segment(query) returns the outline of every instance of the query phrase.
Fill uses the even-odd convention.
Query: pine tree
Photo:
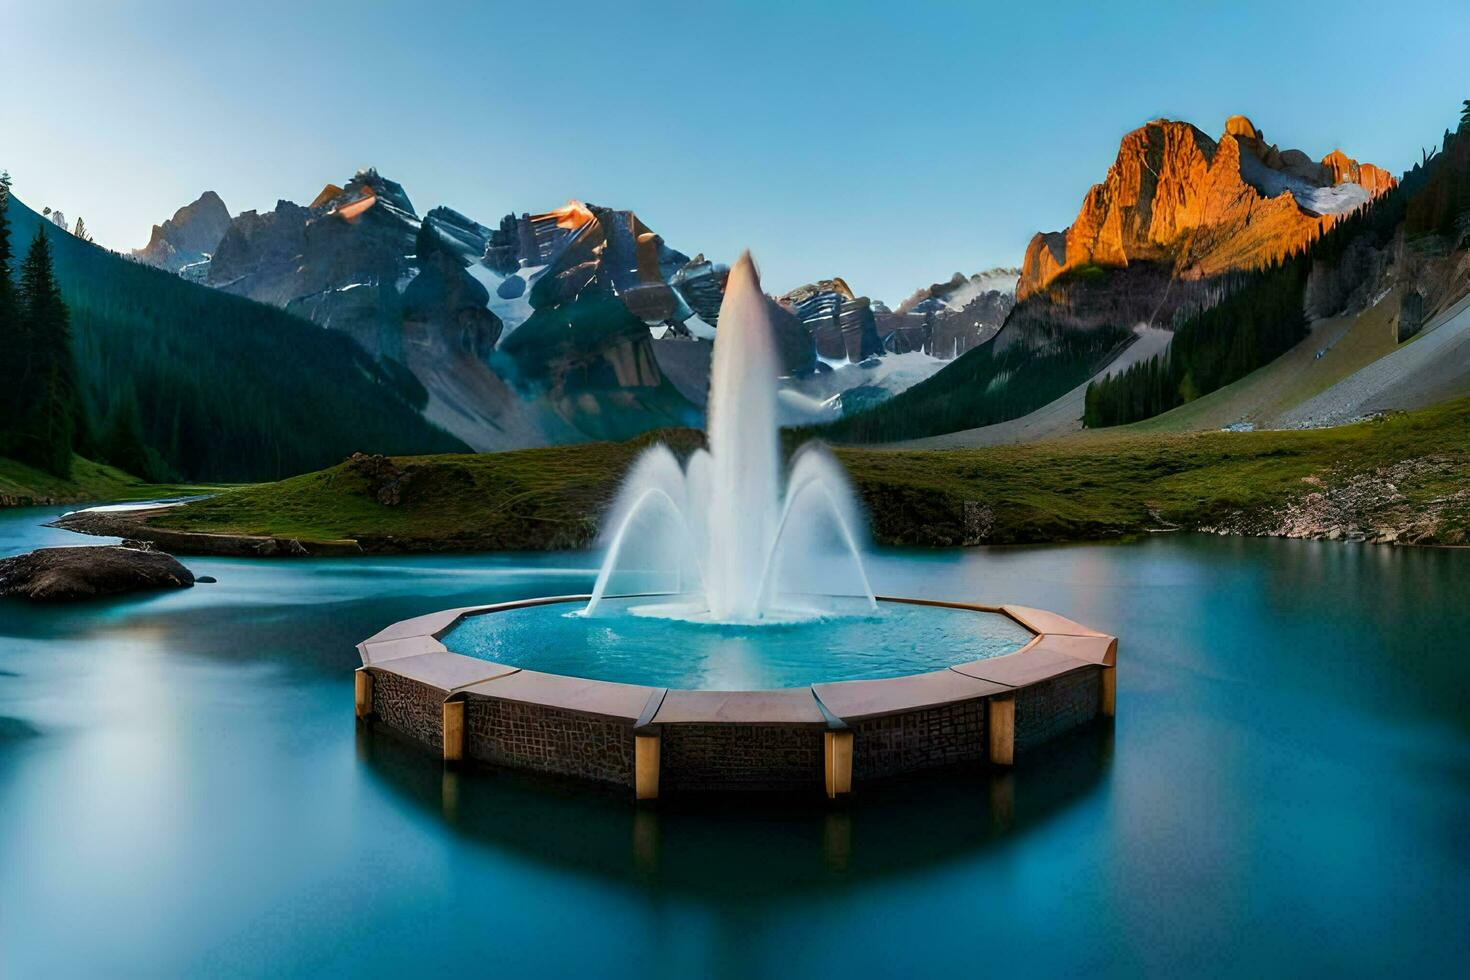
[[[13,274],[13,260],[8,209],[11,183],[8,172],[0,172],[0,456],[12,454],[20,420],[20,398],[25,370],[29,362],[29,353],[17,304]]]
[[[0,170],[0,316],[13,315],[14,306],[13,255],[10,239],[10,229],[8,211],[11,183],[8,172]]]
[[[76,431],[79,400],[68,313],[53,272],[50,247],[44,226],[39,226],[21,268],[20,316],[30,353],[30,368],[24,372],[18,443],[14,450],[17,457],[59,476],[69,476]]]
[[[125,383],[117,396],[110,412],[107,427],[100,447],[104,461],[134,475],[149,476],[152,468],[145,445],[140,412],[135,390],[131,384]]]

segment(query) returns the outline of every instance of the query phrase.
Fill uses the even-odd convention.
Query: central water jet
[[[643,568],[672,574],[672,592],[687,597],[684,602],[643,608],[643,612],[735,624],[824,616],[831,608],[812,596],[831,595],[843,568],[833,568],[833,551],[849,572],[851,589],[876,607],[858,542],[865,536],[859,510],[840,463],[814,443],[799,450],[783,493],[777,414],[779,363],[769,306],[752,259],[745,252],[730,271],[720,311],[713,354],[708,410],[708,449],[694,452],[683,467],[665,445],[652,446],[636,461],[620,489],[605,526],[607,553],[584,614],[595,614],[614,572],[627,566],[630,543],[636,537]]]

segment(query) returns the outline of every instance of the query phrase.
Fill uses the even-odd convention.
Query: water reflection
[[[1113,752],[1112,726],[1100,723],[1028,754],[1025,766],[1010,772],[976,767],[860,787],[853,799],[838,805],[819,798],[664,797],[654,806],[631,806],[626,789],[594,787],[515,772],[443,768],[433,754],[382,726],[362,726],[357,737],[358,758],[384,786],[443,823],[447,830],[476,843],[516,852],[538,862],[633,883],[646,883],[716,902],[736,883],[745,896],[846,888],[853,882],[907,872],[1005,844],[1042,824],[1108,779]]]

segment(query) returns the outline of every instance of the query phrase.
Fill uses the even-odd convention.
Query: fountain
[[[833,567],[833,551],[846,566],[855,592],[876,610],[859,543],[865,523],[840,463],[822,447],[810,443],[797,451],[782,488],[777,419],[778,358],[767,305],[752,258],[746,252],[729,272],[713,353],[709,404],[708,449],[694,452],[683,467],[666,445],[652,446],[638,459],[622,485],[607,520],[606,555],[583,615],[596,616],[615,572],[626,566],[634,539],[645,567],[666,568],[679,601],[635,607],[634,613],[725,624],[786,623],[831,614],[835,606],[826,599],[842,571]]]
[[[1011,766],[1016,753],[1114,713],[1115,638],[1035,608],[875,596],[864,565],[865,523],[841,465],[820,445],[798,449],[783,473],[777,422],[778,364],[766,298],[747,254],[731,270],[719,318],[712,368],[708,445],[681,460],[664,444],[644,450],[627,473],[604,523],[606,552],[590,595],[560,595],[444,610],[394,624],[358,645],[363,664],[354,686],[356,714],[430,746],[450,765],[465,761],[618,785],[644,801],[669,793],[777,791],[843,797],[863,782],[981,764]]]

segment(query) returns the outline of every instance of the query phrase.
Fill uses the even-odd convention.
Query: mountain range
[[[708,364],[728,267],[672,248],[633,212],[571,200],[550,212],[507,214],[492,228],[444,205],[419,215],[403,186],[367,168],[342,185],[328,184],[305,206],[282,199],[270,212],[231,215],[217,194],[209,191],[158,226],[135,258],[210,286],[270,304],[352,338],[390,372],[411,374],[427,393],[425,417],[481,451],[598,438],[624,438],[653,427],[701,424]],[[833,418],[855,402],[841,395],[863,388],[862,405],[878,401],[994,334],[1010,308],[1015,272],[956,278],[921,290],[897,313],[854,293],[840,277],[815,283],[769,299],[790,396],[786,403],[796,421]],[[876,362],[890,355],[915,353],[899,370],[872,371]]]
[[[208,193],[161,224],[135,257],[221,289],[273,305],[354,339],[386,374],[409,377],[425,391],[424,416],[478,450],[629,436],[656,426],[701,424],[710,354],[727,269],[720,262],[674,249],[633,212],[573,201],[548,211],[513,213],[488,226],[444,205],[419,215],[401,185],[367,169],[342,185],[328,184],[307,206],[281,201],[273,211],[230,216],[217,196]],[[909,438],[1005,422],[1075,392],[1100,373],[1155,356],[1174,332],[1254,283],[1254,277],[1297,260],[1335,227],[1397,189],[1394,177],[1337,149],[1319,158],[1271,143],[1249,118],[1233,115],[1217,140],[1189,122],[1156,119],[1123,136],[1110,170],[1086,194],[1070,227],[1033,236],[1020,267],[962,274],[921,287],[894,309],[861,295],[838,275],[768,298],[783,360],[783,412],[787,424],[818,424],[831,439]],[[1299,268],[1305,317],[1340,309],[1347,279]],[[1235,358],[1238,367],[1252,363],[1307,328],[1288,325],[1278,339]]]

